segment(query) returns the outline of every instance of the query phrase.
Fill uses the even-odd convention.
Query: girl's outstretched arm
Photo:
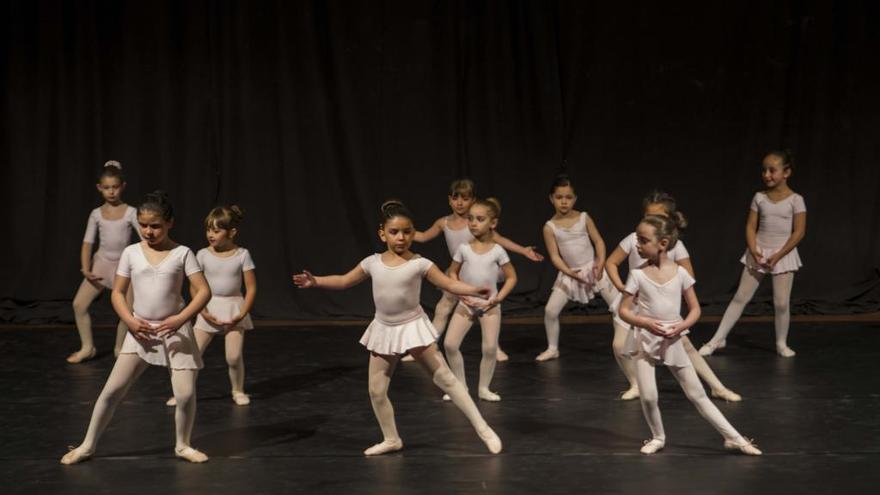
[[[430,228],[424,231],[418,231],[415,233],[414,240],[415,242],[424,243],[432,240],[438,236],[442,231],[442,223],[445,219],[445,217],[441,217],[434,222]]]
[[[301,273],[292,276],[293,282],[300,288],[319,288],[335,290],[341,290],[346,289],[358,284],[367,278],[366,272],[358,265],[347,273],[343,275],[316,276],[306,270]]]
[[[543,261],[544,257],[536,251],[534,246],[522,246],[511,240],[503,236],[496,231],[493,234],[492,240],[502,246],[505,250],[517,253],[535,262]]]
[[[482,288],[478,288],[458,280],[454,280],[443,273],[436,265],[432,265],[428,271],[426,277],[430,283],[446,291],[459,296],[471,296],[486,297],[490,294],[490,289],[486,287]]]

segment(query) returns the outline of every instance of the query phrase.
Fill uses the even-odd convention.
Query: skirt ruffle
[[[625,346],[626,352],[630,357],[647,359],[655,364],[662,364],[667,366],[684,367],[693,366],[681,341],[681,336],[689,333],[688,329],[673,339],[661,337],[641,328],[634,328],[630,331]]]
[[[120,354],[136,354],[146,362],[152,365],[168,367],[172,369],[202,369],[203,363],[195,339],[192,324],[187,322],[172,334],[162,337],[156,336],[143,343],[139,341],[129,332],[125,337]],[[154,326],[158,326],[158,322],[151,322]]]
[[[222,321],[229,321],[240,314],[241,307],[245,299],[241,296],[212,296],[206,307],[207,311],[216,318]],[[226,333],[223,328],[212,324],[205,319],[199,313],[194,328],[208,333],[219,334]],[[249,313],[237,324],[235,328],[246,330],[253,329],[253,324]]]
[[[601,289],[603,283],[608,283],[607,275],[603,277],[600,281],[596,281],[592,269],[595,263],[591,262],[589,264],[578,267],[572,267],[573,270],[589,274],[586,281],[573,278],[561,272],[559,272],[552,288],[554,290],[560,290],[567,296],[569,300],[581,303],[587,303],[596,296]]]
[[[384,355],[405,354],[409,349],[431,345],[437,341],[439,335],[426,314],[422,312],[419,316],[409,321],[398,324],[392,324],[376,319],[372,321],[360,339],[360,343],[372,352]]]
[[[760,266],[747,249],[740,261],[749,268],[755,271],[762,273],[780,274],[784,273],[797,271],[802,265],[802,263],[796,247],[777,262],[773,268],[772,272],[768,272],[764,267]],[[759,246],[757,250],[766,258],[776,253],[780,249],[773,249]]]

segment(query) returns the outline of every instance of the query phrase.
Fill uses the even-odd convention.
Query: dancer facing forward
[[[605,244],[592,218],[586,212],[574,210],[577,199],[574,188],[568,176],[562,173],[554,180],[549,197],[555,211],[554,216],[546,222],[543,228],[543,235],[550,259],[559,272],[553,286],[551,294],[545,307],[544,318],[548,347],[534,359],[540,362],[559,358],[558,346],[560,330],[559,315],[569,301],[574,301],[584,304],[589,302],[595,295],[607,287],[607,279],[603,280],[606,251]],[[603,295],[608,303],[611,303],[612,294],[606,290]]]
[[[105,163],[96,185],[105,202],[90,213],[80,255],[83,279],[72,302],[76,325],[82,345],[79,350],[67,357],[67,363],[76,364],[91,359],[96,356],[91,320],[88,310],[93,301],[106,289],[112,289],[117,266],[123,249],[130,244],[132,231],[138,232],[136,209],[123,202],[122,195],[126,186],[121,165],[118,161],[110,160]],[[124,321],[120,320],[117,327],[114,355],[118,355],[124,338],[128,331]],[[92,252],[96,235],[99,237],[99,247],[93,256]],[[131,307],[131,295],[130,290],[126,297]]]
[[[208,458],[205,454],[191,447],[190,443],[196,408],[196,378],[202,363],[190,322],[207,303],[210,298],[210,290],[195,256],[190,249],[173,241],[168,235],[173,223],[173,209],[165,193],[157,191],[147,195],[138,209],[138,222],[143,241],[125,248],[119,262],[111,298],[114,309],[129,328],[119,356],[95,405],[85,438],[81,444],[62,457],[61,464],[75,464],[88,459],[94,454],[99,438],[111,420],[116,408],[133,384],[151,364],[168,368],[177,404],[175,415],[176,456],[195,463],[205,462]],[[193,296],[189,304],[185,305],[181,293],[184,275],[188,278]],[[128,308],[125,296],[131,283],[134,293],[134,312]]]
[[[449,251],[450,258],[454,257],[459,245],[467,243],[475,239],[468,228],[467,213],[476,200],[475,183],[468,179],[457,179],[450,184],[448,199],[451,214],[437,219],[430,228],[422,232],[416,232],[414,242],[424,243],[434,239],[442,233]],[[441,335],[445,330],[450,316],[458,303],[458,297],[445,291],[436,306],[432,323]],[[543,261],[543,256],[531,246],[524,247],[501,235],[494,230],[492,240],[509,252],[518,253],[535,262]],[[510,357],[498,346],[497,361],[507,361]],[[409,356],[404,356],[403,361],[410,361]]]
[[[637,227],[637,248],[639,255],[648,261],[630,272],[619,311],[622,319],[635,327],[628,343],[628,352],[635,360],[642,409],[653,436],[641,449],[642,454],[652,454],[665,447],[666,437],[659,408],[655,371],[657,365],[666,365],[699,412],[724,438],[724,448],[739,450],[746,455],[760,455],[761,451],[736,431],[706,395],[681,342],[681,335],[697,322],[700,316],[700,306],[693,287],[695,280],[684,268],[669,259],[667,252],[674,247],[678,239],[677,221],[684,217],[679,214],[675,219],[663,216],[646,216]],[[683,294],[689,309],[686,319],[682,320],[680,311]]]
[[[747,220],[745,233],[747,249],[741,260],[744,265],[739,286],[733,299],[726,310],[713,338],[700,348],[700,354],[708,356],[725,347],[727,336],[741,315],[746,305],[754,295],[762,279],[769,273],[772,277],[777,355],[784,357],[793,357],[796,353],[787,344],[790,319],[790,298],[795,272],[802,266],[797,247],[805,235],[806,225],[806,209],[803,197],[791,190],[787,183],[793,171],[793,160],[791,151],[772,151],[763,158],[761,175],[767,189],[754,194]]]
[[[474,239],[459,246],[449,270],[450,277],[478,287],[490,287],[489,299],[485,305],[475,310],[463,303],[458,304],[449,323],[444,342],[447,359],[450,367],[460,382],[466,386],[464,363],[460,348],[463,339],[470,329],[475,319],[479,319],[482,335],[482,354],[477,395],[480,399],[488,401],[500,401],[502,397],[489,389],[494,374],[501,323],[501,313],[500,304],[513,289],[517,281],[516,272],[505,250],[493,240],[493,234],[498,223],[501,207],[497,199],[489,198],[485,200],[477,200],[470,208],[468,215],[468,228]],[[500,272],[504,274],[504,284],[500,291],[496,288]],[[451,400],[446,394],[443,400]]]
[[[315,276],[307,271],[292,276],[294,283],[301,288],[347,289],[371,277],[376,314],[360,341],[370,352],[369,369],[369,393],[373,409],[383,434],[383,441],[365,450],[367,456],[384,454],[402,449],[403,444],[396,427],[393,408],[387,394],[391,378],[401,355],[408,351],[432,377],[435,384],[451,397],[452,402],[464,413],[491,453],[499,453],[502,448],[501,440],[485,421],[464,385],[456,379],[437,347],[438,334],[419,304],[421,284],[423,278],[444,290],[460,296],[488,296],[489,288],[477,288],[460,281],[451,280],[430,261],[410,251],[415,233],[412,220],[413,216],[402,203],[392,200],[382,204],[378,235],[387,246],[387,251],[369,256],[345,275]]]
[[[631,387],[620,396],[622,400],[638,399],[639,393],[634,362],[626,356],[626,344],[630,331],[628,326],[617,313],[618,301],[610,305],[613,313],[614,337],[612,346],[615,357]],[[625,286],[620,276],[619,265],[628,259],[628,269],[631,271],[643,265],[646,261],[637,250],[637,232],[633,233],[623,239],[607,259],[606,268],[610,281],[622,294],[625,290]],[[724,385],[694,346],[687,335],[681,335],[681,342],[697,374],[710,387],[712,396],[733,402],[741,401],[742,397]],[[678,219],[680,229],[686,227],[686,221],[677,209],[675,198],[665,192],[655,191],[646,196],[643,201],[644,215],[658,215]],[[695,276],[689,254],[682,240],[678,240],[666,253],[667,257],[686,270],[691,277]]]
[[[244,391],[244,375],[243,346],[245,330],[254,329],[249,313],[256,298],[257,284],[254,263],[248,250],[237,245],[235,241],[243,215],[242,209],[235,205],[229,207],[221,206],[213,208],[205,220],[206,236],[210,246],[199,250],[196,257],[203,270],[213,295],[206,308],[201,311],[194,326],[196,340],[201,355],[216,335],[224,335],[226,359],[231,386],[231,398],[238,405],[249,405],[250,399]],[[165,403],[170,406],[176,405],[173,396]],[[243,281],[246,291],[243,297],[241,292]]]

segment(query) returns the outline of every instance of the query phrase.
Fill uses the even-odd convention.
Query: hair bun
[[[380,212],[384,214],[391,208],[406,208],[403,202],[397,199],[389,199],[384,201],[380,207]]]
[[[236,205],[229,206],[229,210],[236,216],[238,220],[242,219],[244,215],[244,211],[240,206]]]
[[[114,167],[120,170],[122,170],[122,166],[120,162],[116,160],[108,160],[104,165],[105,168],[110,167]]]
[[[673,215],[673,220],[675,221],[676,227],[678,230],[682,231],[686,229],[688,225],[688,221],[684,214],[680,211],[675,211]]]

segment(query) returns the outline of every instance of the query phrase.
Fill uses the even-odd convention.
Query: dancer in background
[[[739,286],[733,299],[726,310],[719,326],[711,340],[700,348],[700,354],[708,356],[725,347],[727,337],[766,274],[770,274],[772,278],[775,319],[774,320],[777,354],[782,357],[792,357],[796,354],[787,344],[790,319],[790,297],[795,273],[802,265],[797,249],[798,245],[804,237],[806,228],[806,209],[803,197],[791,190],[788,184],[794,165],[791,151],[780,151],[772,151],[765,156],[762,163],[762,176],[766,189],[755,194],[752,200],[745,231],[747,250],[740,261],[744,264]]]
[[[138,232],[136,209],[123,202],[122,195],[126,186],[121,165],[117,160],[106,161],[96,186],[105,202],[90,213],[80,254],[82,281],[72,302],[76,326],[79,333],[81,344],[80,349],[67,357],[67,363],[76,364],[94,358],[97,352],[94,343],[91,318],[88,311],[91,304],[106,289],[112,289],[117,265],[123,249],[131,243],[132,232]],[[121,319],[117,326],[116,341],[113,354],[117,356],[128,329]],[[100,239],[97,251],[92,255],[96,236]],[[126,295],[129,306],[131,305],[131,292]]]

